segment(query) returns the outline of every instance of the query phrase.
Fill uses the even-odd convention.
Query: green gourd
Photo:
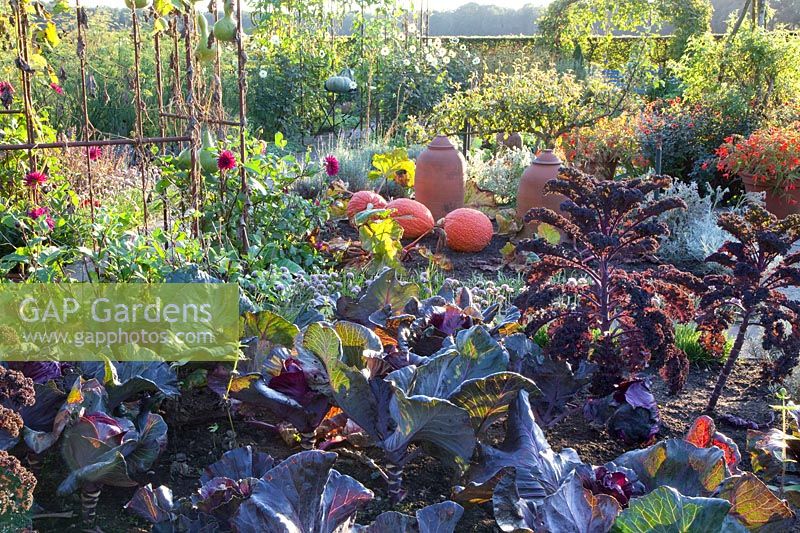
[[[215,173],[218,169],[217,162],[217,158],[214,153],[215,142],[211,133],[205,128],[202,133],[202,145],[199,152],[200,167],[207,173]]]
[[[130,9],[134,8],[139,9],[146,8],[149,4],[149,0],[125,0],[125,5]]]
[[[214,60],[216,53],[216,42],[212,46],[208,46],[208,42],[210,34],[208,23],[205,17],[202,13],[198,13],[196,17],[199,31],[199,41],[195,50],[196,58],[201,62],[208,62]]]
[[[191,147],[188,147],[181,151],[176,160],[176,167],[182,169],[189,169],[191,166]]]
[[[217,40],[225,42],[234,42],[236,37],[237,27],[236,20],[232,17],[233,9],[233,0],[225,0],[224,5],[224,16],[216,22],[213,28],[214,35]]]
[[[355,90],[354,86],[355,84],[353,80],[344,76],[332,76],[325,81],[324,86],[325,89],[330,92],[340,94],[344,94],[349,93]]]

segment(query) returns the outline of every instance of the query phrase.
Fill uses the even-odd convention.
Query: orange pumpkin
[[[444,228],[448,247],[455,251],[462,252],[480,252],[490,244],[493,236],[493,226],[491,220],[483,213],[477,210],[469,208],[459,208],[447,214],[444,220]]]
[[[389,202],[386,207],[392,210],[392,218],[404,229],[403,238],[416,239],[433,230],[435,223],[432,215],[429,209],[423,204],[414,200],[403,198],[399,198]]]
[[[351,198],[347,207],[347,218],[352,220],[358,213],[368,209],[381,209],[386,207],[387,203],[385,199],[380,195],[372,191],[365,190],[356,192]]]

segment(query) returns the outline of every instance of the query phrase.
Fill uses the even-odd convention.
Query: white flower
[[[259,77],[263,79],[267,78],[268,74],[268,73],[266,70],[262,69],[259,72]]]
[[[270,43],[274,46],[276,46],[280,44],[280,38],[277,34],[273,34],[270,38]]]
[[[415,45],[411,45],[408,50],[410,54],[415,54],[417,51],[417,49]]]
[[[442,59],[444,60],[442,60],[445,65],[447,65],[451,62],[451,58],[448,56],[447,56]]]
[[[469,51],[465,51],[465,55],[468,59],[469,58],[471,57],[471,53]]]
[[[441,47],[442,43],[441,39],[439,38],[435,38],[433,42],[433,46],[439,48],[437,47]]]
[[[426,62],[431,63],[435,62],[436,60],[436,59],[432,54],[428,53],[425,57]]]
[[[458,53],[454,50],[450,50],[448,53],[448,56],[451,58],[455,58],[457,54]]]
[[[320,50],[319,55],[320,58],[325,58],[326,56],[326,51],[324,50]]]
[[[446,54],[447,56],[447,50],[444,48],[438,48],[436,52],[439,57],[444,57]]]
[[[457,44],[459,43],[459,39],[456,37],[451,37],[449,40],[450,43],[453,44]]]
[[[460,50],[465,51],[467,50],[466,44],[463,43],[459,46]]]
[[[479,57],[477,56],[475,56],[472,61],[473,65],[478,65],[480,62],[481,61]]]
[[[356,90],[357,88],[357,84],[355,81],[351,81],[349,85],[349,89],[352,91]]]
[[[380,54],[385,57],[389,55],[391,52],[390,48],[387,46],[381,47]]]
[[[410,66],[411,64],[411,63],[410,59],[407,58],[403,60],[403,65],[406,66]]]
[[[264,53],[268,52],[268,47],[266,46],[262,46],[260,49],[261,52]]]

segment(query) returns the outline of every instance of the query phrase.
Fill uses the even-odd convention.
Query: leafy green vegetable
[[[634,499],[628,508],[620,514],[611,530],[615,533],[692,533],[696,532],[711,533],[718,533],[722,531],[723,523],[731,506],[729,502],[718,498],[686,497],[670,486],[662,486],[642,498]]]

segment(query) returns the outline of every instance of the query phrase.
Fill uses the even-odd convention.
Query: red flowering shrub
[[[650,163],[641,152],[635,134],[634,122],[631,116],[624,114],[614,118],[602,118],[594,125],[577,129],[562,135],[562,144],[567,161],[584,171],[593,174],[602,179],[613,179],[620,165],[625,169],[628,175],[632,175],[638,169],[642,169]]]
[[[746,138],[738,135],[726,138],[724,143],[715,151],[718,158],[717,167],[727,178],[735,178],[742,175],[751,175],[755,181],[769,186],[776,191],[788,191],[796,189],[800,174],[800,122],[784,127],[768,127],[757,130]]]
[[[642,152],[651,162],[655,162],[657,147],[660,141],[662,148],[662,174],[683,178],[687,178],[694,169],[696,161],[713,152],[723,139],[733,131],[743,130],[743,125],[736,123],[735,117],[725,117],[720,111],[701,104],[691,104],[679,98],[666,100],[658,100],[647,105],[638,117],[636,128]]]

